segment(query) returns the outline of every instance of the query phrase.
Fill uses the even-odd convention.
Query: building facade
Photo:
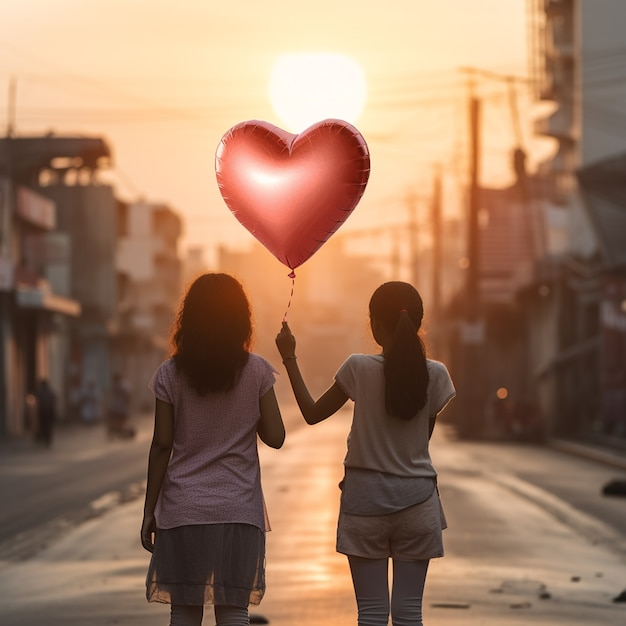
[[[114,374],[120,374],[131,387],[132,409],[146,407],[147,383],[154,368],[167,353],[167,337],[174,307],[180,291],[180,267],[176,245],[181,232],[181,219],[167,205],[126,204],[117,199],[114,188],[99,181],[99,171],[110,163],[110,147],[100,138],[46,136],[42,137],[10,137],[0,140],[0,331],[3,337],[0,364],[0,426],[3,435],[21,435],[30,429],[29,399],[39,378],[48,378],[57,396],[60,420],[98,421],[106,415],[109,394]]]
[[[623,72],[624,52],[624,39],[623,30],[626,8],[621,0],[527,0],[529,54],[531,81],[536,101],[549,107],[549,113],[540,115],[535,124],[535,133],[554,139],[555,148],[553,156],[542,164],[539,172],[544,179],[546,196],[557,203],[569,204],[577,188],[576,171],[606,158],[626,152],[626,137],[623,132],[623,112],[626,105],[626,83]]]
[[[626,378],[620,372],[626,346],[623,317],[626,313],[626,301],[620,296],[626,275],[626,263],[617,251],[626,249],[626,224],[621,216],[626,212],[626,134],[623,130],[623,112],[626,107],[626,83],[623,70],[625,56],[623,26],[626,21],[626,5],[618,0],[527,0],[531,79],[537,104],[545,112],[536,121],[535,132],[554,141],[553,155],[541,163],[533,180],[535,199],[552,220],[560,222],[564,243],[559,254],[548,258],[536,280],[523,294],[530,318],[528,344],[534,347],[534,380],[550,435],[609,441],[618,445],[626,439]]]
[[[20,435],[36,431],[36,416],[31,409],[38,382],[45,378],[54,389],[63,389],[67,383],[67,372],[63,364],[68,361],[70,350],[68,327],[81,312],[80,303],[58,289],[45,270],[47,262],[58,256],[52,236],[57,220],[57,208],[54,202],[22,184],[19,176],[9,178],[6,166],[0,160],[0,172],[4,169],[5,176],[0,178],[0,218],[1,222],[0,263],[0,435]],[[60,411],[65,411],[65,397],[60,397],[58,405]]]
[[[147,410],[152,407],[153,397],[147,386],[151,376],[170,350],[169,334],[182,288],[182,267],[177,248],[182,229],[181,217],[167,205],[142,202],[119,205],[119,235],[116,258],[119,298],[119,317],[114,340],[114,358],[117,371],[123,372],[133,392],[134,409]]]

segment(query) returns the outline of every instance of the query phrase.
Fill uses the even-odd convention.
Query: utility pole
[[[519,235],[526,237],[530,251],[536,246],[532,240],[535,224],[532,213],[532,199],[526,173],[522,126],[520,118],[517,84],[529,82],[527,78],[475,68],[460,68],[468,77],[468,97],[470,140],[469,198],[467,244],[468,265],[466,278],[464,319],[461,325],[461,346],[464,394],[468,403],[462,425],[465,435],[471,437],[483,436],[486,404],[488,397],[488,368],[476,367],[487,339],[485,306],[481,299],[481,231],[479,225],[480,197],[480,125],[481,103],[475,92],[475,80],[479,78],[506,85],[512,132],[516,148],[514,152],[514,167],[517,177],[517,187],[519,191],[519,203],[523,206],[527,228]]]
[[[471,67],[464,67],[459,71],[470,76],[470,90],[473,90],[473,80],[478,76],[487,80],[502,83],[506,83],[512,129],[517,149],[523,149],[523,136],[519,112],[518,101],[518,96],[516,90],[516,84],[519,83],[525,84],[529,82],[529,78],[507,74],[503,74],[487,70]]]
[[[465,438],[479,438],[483,435],[485,406],[483,369],[479,366],[481,352],[485,339],[485,327],[482,315],[480,284],[480,238],[479,221],[480,199],[480,125],[481,101],[475,96],[473,83],[470,78],[468,103],[470,144],[469,185],[467,248],[468,267],[466,276],[464,316],[461,327],[462,371],[461,392],[465,399],[463,417],[459,426],[459,435]]]
[[[476,321],[479,308],[480,253],[479,246],[479,215],[480,191],[479,187],[480,145],[479,131],[481,103],[471,92],[469,100],[470,134],[470,165],[468,235],[468,241],[467,254],[469,263],[466,286],[467,310],[469,321]]]
[[[0,435],[5,435],[8,430],[8,426],[10,406],[10,388],[8,379],[10,374],[9,359],[9,347],[12,339],[11,316],[11,303],[13,284],[13,269],[11,255],[11,230],[14,200],[13,165],[13,146],[12,139],[15,128],[16,79],[12,77],[9,82],[7,108],[7,122],[5,143],[5,171],[0,173],[0,261],[1,267],[0,288]]]
[[[431,290],[431,301],[428,307],[433,322],[430,327],[431,344],[436,358],[441,358],[443,330],[441,285],[443,261],[442,249],[443,243],[441,217],[441,170],[439,165],[436,165],[434,173],[432,195],[430,205],[430,224],[432,241],[431,274],[432,285]]]
[[[16,108],[17,80],[12,76],[9,81],[8,91],[7,112],[7,126],[6,135],[8,139],[13,136],[15,130]]]
[[[390,257],[391,269],[391,274],[394,280],[398,280],[400,276],[401,261],[399,233],[397,230],[393,230],[390,232],[391,242],[392,248]]]
[[[435,320],[439,320],[441,312],[441,272],[443,260],[442,257],[442,241],[441,206],[441,171],[438,165],[435,170],[433,186],[433,194],[431,204],[432,252],[432,296],[431,309]]]
[[[411,282],[418,291],[420,287],[419,282],[420,273],[419,270],[419,243],[418,239],[419,233],[418,226],[417,203],[417,196],[412,192],[407,195],[407,205],[409,213],[408,229],[409,233],[410,267],[411,272],[410,277]]]

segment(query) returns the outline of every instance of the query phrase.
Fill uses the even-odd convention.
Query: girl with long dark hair
[[[391,612],[393,626],[422,626],[422,600],[429,559],[443,556],[442,531],[446,525],[436,486],[437,474],[429,456],[429,443],[437,416],[456,393],[448,372],[442,363],[426,358],[424,346],[418,334],[423,318],[423,302],[416,289],[408,283],[393,280],[376,288],[369,305],[371,331],[375,340],[382,348],[382,354],[352,354],[336,372],[334,384],[317,400],[313,399],[299,369],[295,352],[296,340],[285,322],[276,340],[297,401],[306,423],[315,424],[331,416],[350,399],[354,401],[354,412],[345,459],[337,537],[337,551],[348,556],[357,601],[359,626],[386,626]],[[393,560],[393,580],[390,597],[388,578],[388,560]]]
[[[213,605],[217,625],[242,626],[249,624],[248,605],[260,603],[265,590],[265,533],[269,528],[263,500],[256,436],[269,446],[280,449],[284,441],[285,430],[273,387],[276,371],[266,360],[250,351],[252,329],[250,308],[242,286],[231,275],[208,272],[195,280],[184,297],[174,325],[172,357],[163,362],[154,375],[150,384],[156,398],[154,433],[149,455],[147,487],[141,535],[142,544],[152,555],[146,581],[148,601],[171,604],[171,626],[200,626],[205,605]]]

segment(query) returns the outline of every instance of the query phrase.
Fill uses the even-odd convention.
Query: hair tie
[[[409,314],[408,313],[408,310],[406,309],[401,309],[400,314],[405,313]]]

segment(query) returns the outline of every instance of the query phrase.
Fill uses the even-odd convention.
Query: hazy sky
[[[389,0],[369,3],[349,0],[263,0],[101,0],[1,0],[0,9],[0,125],[6,129],[10,79],[17,81],[15,134],[66,133],[105,136],[114,152],[113,170],[106,179],[114,182],[119,196],[129,201],[141,195],[150,201],[167,201],[186,218],[184,245],[249,241],[250,235],[233,219],[217,190],[214,172],[214,152],[223,134],[238,122],[259,118],[284,127],[269,103],[268,84],[273,61],[280,55],[295,52],[333,52],[347,55],[360,64],[366,75],[368,97],[362,116],[353,122],[370,145],[372,173],[365,196],[343,229],[354,229],[405,220],[407,193],[428,194],[434,163],[441,164],[452,187],[462,182],[467,163],[466,78],[458,68],[470,66],[518,76],[526,74],[525,0]],[[513,138],[505,81],[480,79],[476,91],[485,98],[483,183],[506,183]],[[520,105],[524,112],[527,100],[520,84]]]

